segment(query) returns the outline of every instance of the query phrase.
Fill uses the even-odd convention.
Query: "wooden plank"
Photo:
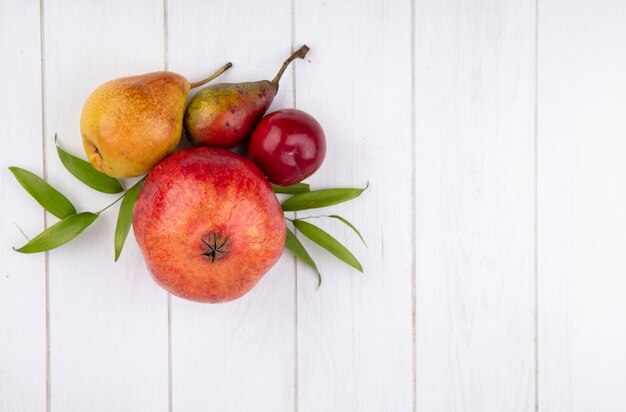
[[[626,409],[626,351],[626,279],[625,275],[626,259],[626,195],[623,189],[626,182],[626,148],[624,112],[626,105],[626,84],[623,77],[626,64],[626,4],[609,0],[594,2],[572,1],[539,2],[539,102],[538,106],[539,166],[538,242],[540,346],[539,381],[540,407],[542,411],[616,411]]]
[[[113,234],[117,211],[117,206],[106,212],[76,241],[50,253],[51,380],[52,410],[67,411],[86,411],[140,410],[163,411],[168,409],[167,306],[166,294],[150,278],[131,234],[119,262],[114,263]],[[82,106],[89,93],[102,82],[118,77],[163,69],[164,44],[163,3],[157,0],[81,3],[66,0],[45,2],[46,100],[47,123],[46,128],[47,160],[50,179],[75,201],[78,209],[97,211],[118,196],[99,194],[74,179],[58,161],[53,142],[54,134],[58,132],[60,141],[67,151],[84,156],[80,137],[79,122]]]
[[[217,305],[196,304],[172,297],[172,390],[174,411],[206,410],[233,411],[263,410],[292,411],[294,403],[294,287],[295,279],[293,258],[286,255],[249,294],[234,302]],[[271,79],[290,52],[291,32],[290,2],[286,0],[277,1],[270,4],[241,1],[217,2],[197,1],[170,1],[168,6],[169,46],[169,68],[197,81],[229,60],[235,64],[219,81],[239,82]],[[289,72],[281,83],[280,91],[271,109],[292,106],[292,80]]]
[[[368,250],[347,227],[338,222],[319,219],[314,221],[342,241],[358,256],[366,271],[363,275],[346,266],[308,241],[302,240],[313,255],[324,276],[323,286],[316,291],[316,276],[303,264],[298,265],[298,411],[410,411],[413,403],[412,362],[411,222],[412,218],[411,87],[411,2],[394,3],[374,1],[325,2],[321,1],[295,1],[296,46],[306,42],[312,49],[305,62],[296,66],[296,106],[316,117],[324,127],[328,142],[326,164],[309,180],[315,187],[364,186],[368,180],[371,186],[362,197],[349,203],[298,215],[338,213],[348,219],[361,230],[369,245]]]
[[[416,286],[417,410],[478,411],[534,411],[534,215],[535,1],[417,1],[415,14],[416,182]]]
[[[43,210],[19,185],[7,168],[12,165],[25,168],[41,176],[43,171],[42,142],[40,38],[40,24],[39,1],[0,1],[0,48],[3,62],[0,66],[0,120],[0,131],[4,144],[0,155],[0,225],[3,235],[0,240],[0,325],[0,410],[20,412],[33,411],[44,411],[46,407],[46,300],[44,255],[23,255],[13,251],[11,246],[20,246],[26,241],[14,225],[18,225],[31,237],[44,230]]]

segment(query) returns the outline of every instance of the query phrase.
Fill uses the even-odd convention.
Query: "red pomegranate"
[[[240,297],[250,290],[278,260],[284,248],[286,229],[283,211],[265,176],[251,161],[224,149],[197,147],[174,153],[158,164],[148,175],[134,208],[133,219],[134,232],[150,272],[157,283],[179,297],[200,302],[226,302]]]

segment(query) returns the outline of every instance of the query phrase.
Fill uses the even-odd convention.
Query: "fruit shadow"
[[[186,130],[183,130],[182,136],[176,148],[176,151],[182,150],[194,147],[193,143],[192,143],[189,135]],[[247,157],[248,153],[247,146],[249,137],[244,140],[242,144],[230,150],[242,156]]]

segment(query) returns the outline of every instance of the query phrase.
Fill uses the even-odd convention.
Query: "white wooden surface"
[[[211,2],[171,0],[84,2],[69,0],[0,0],[0,174],[0,411],[504,411],[626,411],[626,197],[625,134],[626,5],[618,1],[506,0],[349,1],[297,0]],[[76,242],[44,255],[19,255],[10,248],[25,241],[14,223],[31,236],[53,223],[17,184],[6,167],[14,164],[45,175],[83,210],[97,210],[113,198],[86,189],[61,167],[54,150],[54,133],[67,150],[82,155],[78,122],[83,101],[94,87],[111,78],[167,68],[196,81],[230,59],[235,65],[222,80],[237,81],[271,78],[286,55],[303,42],[312,47],[309,55],[286,74],[273,108],[297,106],[319,118],[330,142],[326,164],[309,181],[316,186],[371,185],[357,201],[332,208],[362,229],[368,249],[336,222],[319,222],[354,250],[366,269],[362,276],[311,247],[325,278],[321,290],[316,290],[314,273],[288,255],[243,300],[221,305],[199,305],[171,297],[151,281],[131,234],[119,263],[114,263],[112,242],[115,213],[106,214]]]
[[[298,264],[297,312],[298,396],[300,411],[393,411],[412,410],[412,362],[411,219],[411,24],[410,3],[392,5],[388,2],[373,2],[365,6],[359,0],[336,2],[302,0],[295,3],[295,44],[306,43],[311,46],[310,63],[296,67],[296,106],[318,117],[324,126],[330,147],[325,165],[310,180],[313,185],[364,186],[369,179],[371,188],[358,201],[331,208],[363,230],[369,246],[365,247],[349,230],[334,222],[320,221],[321,225],[339,236],[361,258],[365,271],[364,275],[324,258],[319,264],[324,277],[323,287],[315,293],[315,276],[304,264]]]
[[[0,2],[0,55],[3,62],[12,62],[0,64],[0,96],[0,134],[3,142],[9,142],[0,153],[0,252],[0,340],[0,411],[41,411],[46,409],[46,273],[44,256],[19,256],[10,247],[25,241],[13,224],[18,224],[27,233],[39,233],[44,227],[44,215],[39,205],[24,197],[20,187],[6,167],[11,164],[19,165],[39,174],[43,173],[42,132],[42,115],[39,17],[39,3],[33,0],[21,2],[18,9],[14,3]]]
[[[530,411],[534,409],[534,190],[535,4],[530,1],[501,1],[441,2],[434,0],[417,2],[415,28],[415,94],[416,288],[417,407],[420,411]]]
[[[626,164],[623,157],[626,152],[626,85],[624,74],[626,63],[626,3],[613,1],[584,2],[586,1],[558,1],[539,5],[539,52],[538,149],[539,183],[538,187],[539,349],[540,409],[551,411],[621,411],[626,409],[626,284]]]
[[[167,306],[166,293],[151,281],[133,241],[118,263],[114,263],[110,244],[115,224],[116,213],[105,213],[102,220],[97,222],[84,233],[83,241],[49,254],[50,346],[50,408],[58,410],[141,410],[164,411],[168,406],[168,373]],[[58,161],[53,141],[54,133],[58,133],[61,144],[73,153],[81,153],[79,122],[81,108],[93,85],[129,73],[163,69],[163,10],[159,1],[129,3],[124,1],[92,3],[61,0],[43,3],[45,68],[44,83],[46,161],[49,180],[77,203],[77,208],[84,210],[98,210],[115,199],[115,195],[98,195],[71,176]]]
[[[248,294],[238,301],[220,305],[203,305],[189,302],[173,297],[171,308],[172,348],[172,390],[173,410],[182,411],[214,410],[219,411],[246,411],[259,410],[286,411],[293,410],[295,401],[294,377],[295,357],[294,353],[295,279],[293,257],[287,256]],[[271,79],[291,50],[291,17],[289,1],[275,1],[271,8],[244,1],[212,2],[199,1],[168,2],[168,68],[198,81],[229,60],[235,65],[220,80],[231,82]],[[292,107],[292,77],[288,72],[280,85],[280,91],[272,107]]]

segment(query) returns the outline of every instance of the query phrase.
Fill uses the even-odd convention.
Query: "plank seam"
[[[417,354],[416,301],[416,195],[416,156],[415,152],[416,148],[416,121],[415,117],[416,103],[415,71],[416,65],[415,46],[416,48],[415,31],[415,0],[410,0],[411,12],[411,39],[410,43],[411,47],[411,195],[411,208],[412,212],[411,219],[411,243],[412,247],[411,268],[412,311],[412,403],[412,411],[417,412]]]
[[[172,343],[172,316],[171,295],[168,291],[167,296],[167,336],[168,352],[167,356],[168,370],[168,412],[173,412],[173,372],[172,374],[173,365],[172,356],[173,358]],[[169,36],[168,13],[168,0],[163,0],[163,44],[164,48],[163,63],[165,72],[169,70]]]
[[[171,294],[167,292],[167,309],[168,331],[168,411],[172,412],[173,408],[173,400],[172,363],[172,333],[171,298]]]
[[[298,346],[299,342],[298,327],[298,265],[297,258],[294,256],[293,260],[294,264],[294,373],[293,384],[294,408],[294,412],[298,412],[299,408],[299,361],[299,357]],[[291,47],[292,53],[295,49],[295,0],[290,0],[291,28]],[[294,110],[296,107],[296,64],[291,64],[292,78],[292,103]],[[294,218],[297,218],[297,213],[294,211]]]
[[[534,76],[534,92],[535,96],[534,119],[534,223],[534,293],[534,329],[535,334],[534,345],[534,411],[539,412],[539,275],[538,252],[538,188],[539,174],[538,165],[538,98],[539,88],[538,84],[539,66],[539,0],[535,0],[535,22],[534,45],[535,49],[534,58],[535,71]]]
[[[164,68],[167,72],[169,69],[169,36],[168,13],[168,0],[163,0],[163,16],[164,32],[164,36],[163,40],[164,42]]]
[[[46,88],[45,75],[46,71],[45,58],[45,27],[44,0],[40,0],[39,4],[40,18],[40,70],[41,92],[41,113],[42,135],[42,157],[43,177],[47,182],[46,136],[47,120],[45,103],[46,101]],[[44,272],[45,294],[45,394],[45,403],[47,412],[51,412],[51,373],[50,350],[50,304],[49,281],[49,251],[44,252]],[[43,209],[43,217],[44,229],[48,228],[47,213]]]

